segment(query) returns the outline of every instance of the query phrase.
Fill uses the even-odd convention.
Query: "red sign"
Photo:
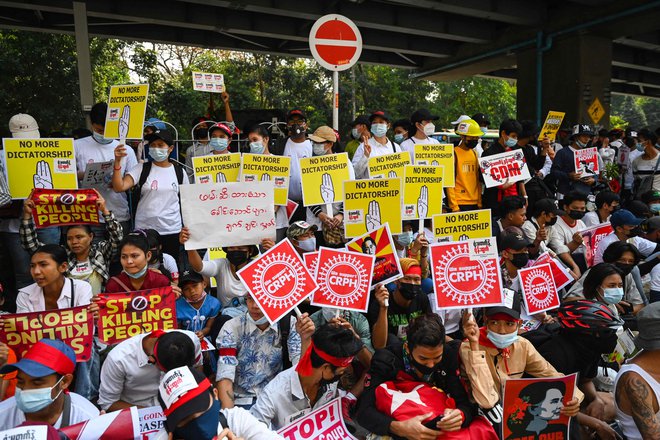
[[[581,177],[590,177],[597,176],[599,172],[598,152],[596,147],[590,147],[577,150],[574,151],[575,172],[581,175]]]
[[[594,259],[597,247],[603,238],[613,232],[613,229],[610,223],[601,223],[601,224],[593,226],[581,231],[580,234],[583,238],[583,243],[585,247],[585,259],[588,267],[594,266]]]
[[[546,378],[518,379],[507,379],[505,383],[503,398],[502,438],[509,440],[547,439],[565,440],[569,438],[569,417],[561,415],[560,410],[573,398],[577,374],[567,376]]]
[[[37,228],[83,224],[96,224],[100,223],[98,210],[96,203],[98,196],[95,190],[91,189],[73,190],[65,190],[43,189],[35,188],[32,193],[32,200],[35,204],[35,208],[33,212],[34,223]]]
[[[498,258],[475,258],[471,251],[467,241],[446,243],[437,243],[430,245],[433,279],[437,305],[439,309],[450,309],[470,307],[480,307],[504,304],[504,299],[498,263]]]
[[[349,19],[343,16],[335,14],[328,14],[318,19],[311,28],[309,36],[309,43],[311,52],[315,60],[323,67],[329,70],[338,71],[346,70],[353,66],[358,60],[361,54],[362,48],[362,40],[361,35],[356,25]]]
[[[398,256],[389,228],[388,223],[377,229],[369,232],[347,243],[346,248],[350,251],[366,254],[376,255],[373,271],[372,285],[389,283],[403,276]]]
[[[93,316],[87,312],[87,305],[73,308],[14,314],[8,314],[2,315],[3,323],[2,331],[0,331],[0,340],[14,350],[19,358],[23,357],[26,351],[41,339],[45,338],[62,340],[74,350],[77,362],[85,362],[90,359],[94,333],[93,329],[94,325]]]
[[[136,406],[101,415],[98,417],[73,425],[59,429],[64,433],[72,440],[84,440],[88,439],[111,440],[133,440],[140,437],[140,430],[138,410]]]
[[[236,273],[244,285],[252,295],[271,324],[276,322],[293,309],[317,289],[316,283],[305,266],[301,258],[291,244],[286,238]]]
[[[170,330],[176,328],[176,308],[175,304],[176,298],[170,286],[161,288],[133,292],[111,293],[101,293],[99,303],[98,336],[100,340],[108,344],[114,344],[139,334],[147,333],[157,330]]]
[[[536,265],[532,267],[521,269],[518,272],[520,279],[523,296],[527,312],[531,315],[559,307],[560,303],[550,264],[546,264]]]
[[[550,255],[548,252],[543,252],[535,261],[533,265],[534,266],[545,264],[549,264],[551,268],[554,281],[557,291],[574,281],[573,277],[565,267],[565,266],[552,257]]]
[[[316,440],[331,439],[356,440],[345,427],[342,414],[340,399],[338,398],[307,414],[303,417],[278,431],[278,434],[288,440]]]
[[[367,311],[375,255],[362,254],[341,250],[321,247],[319,254],[316,273],[316,281],[319,287],[312,297],[311,305],[339,308],[363,312]]]
[[[318,259],[319,251],[314,251],[316,252],[310,252],[303,254],[303,257],[304,263],[309,273],[313,275],[314,276],[316,275],[316,271]]]

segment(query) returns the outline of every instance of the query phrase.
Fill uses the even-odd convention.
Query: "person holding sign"
[[[409,137],[400,143],[401,150],[409,152],[412,161],[414,154],[414,144],[439,144],[440,142],[431,136],[435,133],[435,126],[432,121],[438,120],[439,116],[431,114],[429,110],[425,109],[419,109],[412,114],[410,118],[411,127],[409,131]]]
[[[584,194],[590,194],[592,191],[592,187],[596,184],[598,176],[583,174],[576,169],[575,157],[578,150],[588,148],[591,144],[591,139],[594,134],[592,127],[587,124],[578,124],[573,127],[570,146],[566,148],[563,148],[557,152],[553,161],[551,172],[554,178],[558,180],[557,191],[557,195],[558,199],[562,199],[564,195],[574,190]],[[603,169],[602,160],[596,152],[596,158],[599,162],[599,169]]]
[[[482,202],[481,177],[478,159],[475,149],[483,133],[476,122],[469,119],[458,125],[456,132],[460,137],[460,143],[454,148],[455,164],[455,186],[452,188],[446,188],[447,197],[449,206],[452,212],[476,210],[482,208]]]
[[[112,183],[114,191],[119,192],[127,191],[137,185],[139,193],[139,198],[135,215],[135,229],[154,229],[160,233],[164,252],[178,258],[180,248],[178,236],[182,226],[181,211],[179,193],[179,185],[189,183],[188,177],[178,164],[171,162],[168,158],[174,147],[174,140],[170,132],[166,130],[157,130],[146,138],[149,143],[149,154],[154,161],[137,165],[129,170],[126,176],[122,177],[121,172],[121,166],[122,158],[128,155],[125,145],[119,145],[115,150],[115,159]]]
[[[387,134],[390,124],[390,117],[383,111],[376,111],[369,116],[371,134],[374,136],[368,137],[364,134],[361,139],[361,143],[357,149],[352,160],[356,178],[361,179],[368,179],[368,162],[369,158],[394,153],[401,152],[401,147],[391,141],[387,138]]]
[[[100,413],[93,404],[79,394],[67,391],[73,380],[73,375],[76,365],[76,357],[73,349],[60,340],[52,339],[42,339],[29,349],[19,362],[3,366],[0,370],[0,374],[6,374],[17,370],[18,383],[15,396],[0,403],[0,430],[6,430],[17,426],[26,421],[46,423],[57,428],[62,428],[97,417]]]
[[[111,211],[107,207],[105,200],[97,190],[98,197],[96,203],[98,209],[102,214],[105,220],[105,226],[109,239],[95,241],[95,235],[88,225],[75,225],[68,228],[66,233],[68,262],[67,274],[73,279],[85,281],[91,285],[93,294],[99,294],[108,280],[110,263],[117,253],[119,243],[123,237],[123,229]],[[24,201],[23,217],[20,228],[21,241],[26,251],[33,253],[44,244],[39,241],[33,221],[32,213],[35,206],[34,202],[29,198]]]

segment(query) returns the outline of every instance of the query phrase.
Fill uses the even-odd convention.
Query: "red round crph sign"
[[[322,17],[317,20],[312,27],[309,37],[309,43],[311,52],[316,61],[324,68],[335,71],[342,71],[350,68],[357,62],[361,54],[362,48],[362,40],[361,35],[356,25],[349,19],[343,16],[335,14],[330,14]]]

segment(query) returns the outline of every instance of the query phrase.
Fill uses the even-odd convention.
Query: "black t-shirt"
[[[390,296],[388,311],[388,333],[398,337],[405,341],[405,331],[410,321],[418,316],[432,312],[430,304],[427,295],[422,293],[415,297],[407,308],[401,306]],[[368,308],[367,317],[371,330],[377,321],[380,311],[380,306],[376,298],[372,296]]]

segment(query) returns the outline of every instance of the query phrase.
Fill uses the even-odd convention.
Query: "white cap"
[[[467,115],[463,114],[455,121],[451,122],[452,125],[456,125],[461,123],[467,120],[471,119],[471,117]]]
[[[27,114],[16,114],[9,120],[9,128],[13,138],[24,138],[29,139],[40,138],[40,134],[38,125],[35,119],[31,116]]]

